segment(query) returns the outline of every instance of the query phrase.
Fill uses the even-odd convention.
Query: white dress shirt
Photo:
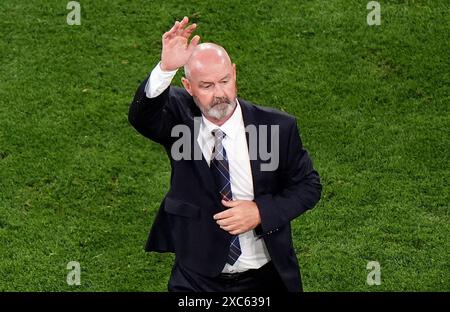
[[[202,116],[202,120],[197,141],[208,164],[210,164],[211,156],[214,145],[214,137],[211,132],[215,129],[219,128],[226,134],[222,142],[227,154],[229,164],[231,188],[233,196],[233,200],[254,200],[252,175],[248,150],[241,108],[239,103],[236,98],[237,105],[232,115],[223,125],[219,127]],[[238,235],[242,253],[233,265],[226,263],[223,272],[228,273],[241,272],[250,269],[257,269],[271,260],[263,239],[258,239],[253,230]],[[157,97],[169,86],[177,70],[168,72],[162,71],[159,62],[151,73],[145,89],[146,95],[149,98]]]

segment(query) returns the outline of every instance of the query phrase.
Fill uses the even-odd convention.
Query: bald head
[[[219,68],[230,67],[232,66],[231,60],[228,54],[224,48],[216,44],[212,43],[202,43],[197,45],[190,57],[184,68],[186,78],[190,79],[200,75],[206,74]]]

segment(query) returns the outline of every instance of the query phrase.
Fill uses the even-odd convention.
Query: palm
[[[196,27],[196,23],[185,28],[188,22],[188,18],[186,17],[180,22],[176,22],[174,26],[167,32],[163,36],[162,43],[163,45],[161,59],[161,65],[164,70],[175,70],[185,65],[193,51],[199,40],[199,36],[194,36],[189,45],[188,42],[189,38]]]

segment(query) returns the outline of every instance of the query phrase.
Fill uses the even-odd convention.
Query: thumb
[[[192,39],[188,47],[189,52],[192,52],[194,49],[198,44],[200,40],[200,36],[196,35],[192,38]]]

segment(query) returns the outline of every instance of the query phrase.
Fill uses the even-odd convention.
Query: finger
[[[222,204],[226,207],[234,207],[240,204],[242,202],[239,200],[234,200],[228,201],[222,200]]]
[[[195,30],[197,26],[195,23],[190,25],[183,31],[182,35],[187,38],[191,35],[194,30]]]
[[[179,24],[177,29],[176,32],[178,35],[182,35],[185,27],[188,23],[189,19],[185,16],[181,21]]]
[[[180,26],[183,28],[187,25],[189,21],[188,17],[184,16],[180,23]]]
[[[233,225],[224,226],[220,226],[220,228],[228,232],[233,231],[239,231],[240,229],[238,225],[236,224],[231,224]]]
[[[168,31],[163,34],[163,39],[170,39],[176,32],[179,26],[179,22],[177,21],[176,21],[172,28]]]
[[[237,235],[241,234],[245,232],[244,230],[238,228],[238,229],[233,230],[229,231],[228,232],[233,235]]]
[[[167,32],[170,34],[174,33],[179,27],[180,23],[181,22],[176,21],[172,28]]]
[[[232,216],[232,214],[229,210],[225,210],[225,211],[219,213],[214,215],[214,217],[213,215],[214,220],[218,220],[228,218]]]
[[[191,53],[196,46],[197,46],[200,40],[200,36],[197,35],[193,37],[188,47],[188,49],[189,49]]]
[[[162,35],[163,40],[167,40],[171,38],[173,36],[168,32],[167,32],[163,34],[163,37]]]
[[[233,207],[234,205],[233,206],[233,201],[229,201],[222,199],[221,202],[223,206],[228,207]]]
[[[229,218],[221,219],[216,221],[217,224],[222,227],[223,226],[229,226],[235,224],[237,222],[236,218],[231,217]]]

